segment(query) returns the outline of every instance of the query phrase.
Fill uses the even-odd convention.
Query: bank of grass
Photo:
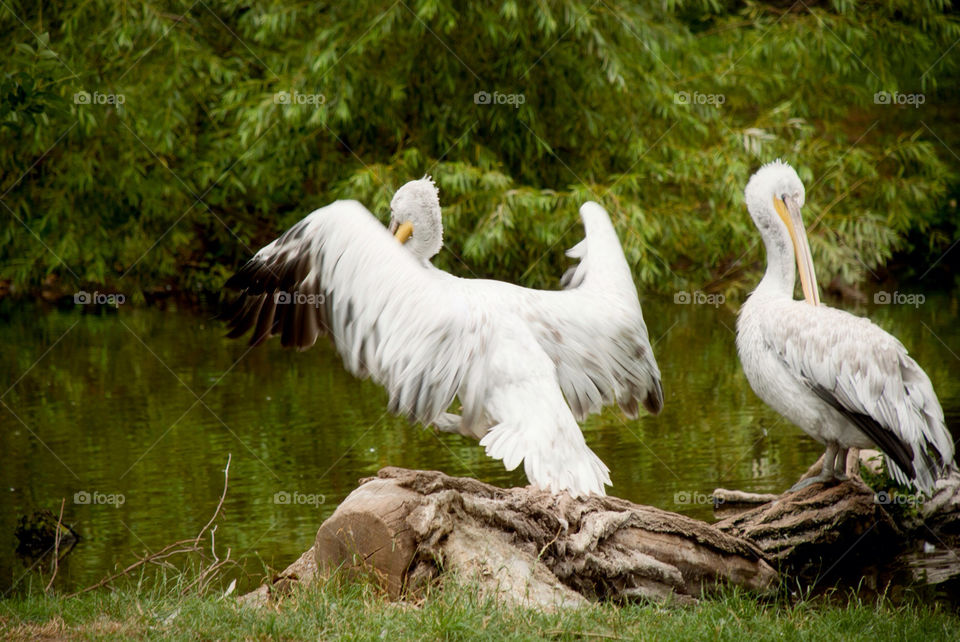
[[[853,595],[845,599],[810,599],[762,598],[734,589],[691,606],[642,604],[605,604],[550,613],[532,609],[506,608],[478,597],[469,585],[437,591],[416,603],[391,603],[369,585],[332,583],[301,590],[287,597],[280,605],[257,609],[239,605],[234,598],[215,595],[182,597],[178,586],[160,583],[150,590],[138,589],[135,583],[112,591],[101,590],[70,598],[36,592],[0,602],[0,639],[106,639],[139,638],[203,639],[464,639],[527,639],[776,640],[955,640],[960,630],[960,617],[944,609],[915,602],[896,604],[887,599],[865,601]]]

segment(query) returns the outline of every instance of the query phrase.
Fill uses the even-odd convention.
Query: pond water
[[[249,352],[244,342],[225,340],[222,325],[201,313],[124,308],[110,314],[83,314],[81,309],[57,309],[6,303],[0,307],[0,369],[4,374],[0,403],[0,592],[33,578],[17,554],[14,533],[19,517],[42,508],[56,513],[66,497],[64,518],[83,538],[61,567],[57,582],[66,589],[89,585],[144,552],[196,534],[214,512],[222,489],[224,464],[232,454],[229,489],[216,538],[219,553],[244,560],[241,590],[261,580],[265,566],[281,569],[311,545],[318,526],[361,479],[388,465],[439,470],[500,485],[525,485],[522,472],[507,472],[475,443],[456,435],[438,435],[385,413],[386,393],[374,384],[353,379],[327,342],[303,353],[282,350],[276,340]],[[735,347],[735,306],[681,305],[661,300],[645,300],[644,311],[663,376],[665,406],[661,416],[628,420],[615,408],[589,419],[583,427],[588,443],[611,468],[612,495],[709,520],[713,517],[710,492],[717,486],[760,492],[779,492],[793,483],[819,455],[822,448],[769,409],[753,394],[740,369]],[[957,295],[929,294],[923,306],[868,304],[852,311],[865,314],[901,339],[932,379],[954,435],[960,433],[960,333]]]

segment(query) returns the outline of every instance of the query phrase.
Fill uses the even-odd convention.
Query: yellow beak
[[[413,233],[413,226],[410,221],[406,221],[399,225],[395,233],[395,238],[402,244],[406,243]]]
[[[820,302],[818,286],[809,245],[799,206],[791,197],[783,200],[775,196],[773,200],[775,209],[787,228],[793,244],[802,288],[805,300],[811,305],[818,306]]]

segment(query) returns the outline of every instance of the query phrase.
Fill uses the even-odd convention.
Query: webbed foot
[[[823,472],[816,476],[801,480],[788,489],[786,492],[791,493],[798,491],[818,483],[828,483],[836,479],[832,473],[825,476]]]

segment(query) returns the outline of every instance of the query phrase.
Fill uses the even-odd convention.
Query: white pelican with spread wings
[[[233,338],[253,329],[252,345],[279,334],[282,345],[306,350],[323,334],[330,336],[348,371],[361,378],[370,377],[388,390],[390,410],[428,426],[478,439],[488,454],[513,471],[522,461],[527,478],[539,488],[579,496],[604,493],[604,484],[610,485],[609,469],[586,444],[577,422],[615,401],[629,417],[637,417],[639,405],[656,414],[663,405],[660,373],[651,347],[632,276],[610,218],[600,205],[588,201],[580,209],[586,237],[567,254],[580,262],[564,274],[558,291],[534,290],[499,281],[459,278],[434,267],[429,261],[443,246],[438,190],[429,178],[406,184],[393,196],[389,231],[358,201],[339,201],[311,213],[258,253],[225,284],[241,293],[226,314]],[[446,412],[455,399],[460,401],[461,416]]]

